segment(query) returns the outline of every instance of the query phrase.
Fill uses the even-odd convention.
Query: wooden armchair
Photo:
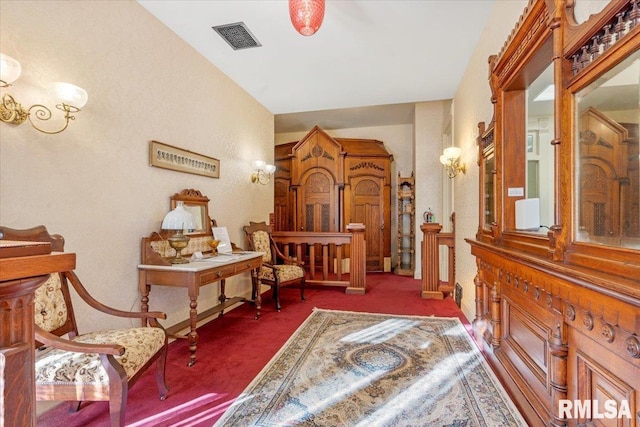
[[[169,392],[165,382],[165,368],[168,345],[166,333],[156,319],[166,317],[164,313],[154,312],[140,313],[121,311],[106,306],[92,298],[73,271],[50,275],[49,279],[35,291],[35,337],[37,347],[35,365],[36,400],[72,401],[70,410],[77,411],[82,401],[109,401],[111,426],[124,426],[128,388],[156,361],[156,379],[162,401]],[[69,289],[69,283],[83,300],[92,307],[107,314],[128,318],[147,319],[151,327],[137,327],[91,332],[82,335],[78,332]],[[53,251],[63,252],[64,240],[61,235],[50,235],[44,225],[26,230],[16,230],[0,226],[0,231],[6,240],[37,241],[51,242]]]
[[[271,227],[264,222],[257,223],[251,222],[249,226],[244,226],[243,229],[247,237],[250,248],[254,251],[264,252],[263,259],[263,263],[259,276],[261,283],[272,287],[273,291],[273,296],[277,311],[281,310],[279,298],[280,294],[280,288],[291,285],[299,284],[301,299],[304,301],[305,272],[303,268],[303,263],[288,257],[281,252],[276,245],[271,236]]]

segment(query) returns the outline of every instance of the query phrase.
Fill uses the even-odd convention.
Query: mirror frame
[[[619,19],[629,20],[635,2],[627,0],[611,0],[599,11],[578,25],[574,16],[575,1],[561,0],[530,0],[519,21],[499,53],[489,58],[489,80],[494,108],[494,150],[496,162],[495,191],[495,225],[490,231],[484,223],[483,210],[484,187],[480,186],[480,217],[477,240],[512,249],[543,259],[574,266],[576,271],[598,270],[604,274],[617,276],[634,281],[640,274],[640,251],[621,247],[599,245],[575,240],[575,205],[577,196],[575,178],[576,168],[574,95],[640,48],[640,24],[619,25]],[[551,144],[554,152],[554,221],[546,235],[515,231],[515,201],[525,196],[509,197],[509,188],[525,187],[524,164],[525,160],[526,122],[525,112],[513,112],[511,106],[519,107],[525,89],[549,63],[550,58],[553,64],[553,79],[555,86],[554,113]],[[599,45],[609,32],[620,32],[609,46]],[[480,182],[483,183],[483,149],[479,147]],[[523,161],[521,169],[512,166],[515,161]],[[478,139],[481,146],[483,135],[482,131]]]
[[[634,2],[622,1],[612,1],[600,12],[578,26],[575,21],[572,13],[567,13],[567,28],[563,50],[563,58],[566,67],[563,119],[566,125],[562,130],[562,139],[568,142],[563,149],[563,161],[560,168],[575,173],[576,169],[577,153],[574,147],[576,136],[576,108],[574,96],[630,55],[640,50],[640,25],[621,31],[620,36],[609,46],[598,45],[609,31],[614,32],[621,16],[628,17]],[[558,234],[558,240],[567,242],[562,249],[565,261],[582,267],[594,268],[624,277],[635,278],[640,277],[640,251],[628,248],[595,244],[575,240],[576,233],[575,208],[578,189],[572,175],[567,172],[563,172],[566,188],[562,189],[559,196],[571,201],[571,205],[562,210],[561,215],[562,223],[567,225]],[[592,54],[597,48],[601,51],[597,55]]]
[[[201,221],[203,228],[194,230],[192,232],[186,233],[189,237],[194,237],[211,235],[212,231],[212,222],[209,216],[208,208],[209,198],[203,195],[199,190],[191,189],[184,189],[179,193],[175,193],[170,199],[170,206],[171,210],[175,209],[178,202],[183,202],[185,207],[195,207],[201,209]]]

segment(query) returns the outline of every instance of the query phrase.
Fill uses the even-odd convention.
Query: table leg
[[[220,291],[219,300],[220,304],[224,303],[225,302],[227,298],[225,294],[225,285],[226,287],[225,279],[221,279],[223,280],[220,280]],[[218,317],[220,317],[224,314],[224,310],[220,310]]]
[[[141,312],[148,312],[149,306],[148,304],[149,300],[150,286],[146,282],[146,272],[143,270],[139,270],[139,291],[141,295]],[[143,327],[147,326],[147,319],[143,318],[142,317],[141,322]]]
[[[256,307],[256,312],[255,319],[260,319],[261,301],[261,282],[259,276],[259,268],[251,270],[252,278],[252,296],[254,300]]]
[[[189,345],[190,357],[188,364],[189,367],[193,366],[196,361],[196,353],[198,340],[197,325],[197,295],[190,295],[190,331],[187,337]]]

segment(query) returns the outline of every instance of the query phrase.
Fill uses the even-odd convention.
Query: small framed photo
[[[527,134],[527,143],[526,147],[527,149],[527,153],[539,154],[538,153],[538,131],[529,131]]]

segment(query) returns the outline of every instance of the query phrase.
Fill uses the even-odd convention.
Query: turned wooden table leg
[[[197,295],[195,296],[190,296],[190,331],[187,338],[188,339],[190,355],[190,359],[187,366],[193,366],[196,361],[196,353],[198,340],[197,325]]]

